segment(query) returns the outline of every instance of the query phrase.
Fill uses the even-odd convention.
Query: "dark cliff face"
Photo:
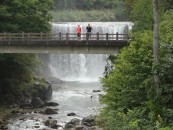
[[[33,87],[31,87],[33,90],[34,92],[30,95],[33,97],[38,97],[44,101],[48,101],[51,100],[52,96],[52,87],[50,83],[46,82],[43,84],[45,85],[41,84],[35,84],[31,86]]]
[[[31,99],[35,97],[38,97],[45,102],[51,100],[52,96],[52,85],[47,81],[43,79],[39,80],[41,79],[35,79],[35,81],[34,82],[23,85],[22,84],[22,89],[20,89],[20,91],[16,89],[9,90],[6,95],[8,96],[2,96],[1,94],[1,98],[0,101],[1,99],[0,105],[13,105],[11,104],[25,105],[31,102]],[[13,92],[14,90],[15,92],[15,93]]]

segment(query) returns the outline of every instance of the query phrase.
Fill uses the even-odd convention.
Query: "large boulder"
[[[39,108],[44,107],[44,102],[38,97],[34,97],[31,102],[32,106],[35,108]]]
[[[31,89],[33,90],[30,90],[35,92],[32,93],[32,97],[38,97],[44,101],[48,101],[51,100],[52,96],[52,88],[51,84],[47,81],[43,81],[45,80],[38,82],[37,82],[31,85]]]

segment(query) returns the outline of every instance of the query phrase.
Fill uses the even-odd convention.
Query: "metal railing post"
[[[28,33],[27,37],[28,35],[28,42],[30,39],[30,33]]]
[[[116,40],[118,40],[118,31],[116,34]]]
[[[43,33],[41,31],[40,36],[41,40],[40,38],[41,42],[43,39]]]
[[[5,31],[4,34],[4,40],[7,40],[6,33]]]
[[[22,32],[22,42],[24,39],[24,32]]]
[[[99,32],[97,32],[97,40],[99,40]]]
[[[11,41],[12,40],[11,33],[8,33],[9,41]]]
[[[89,35],[90,34],[86,33],[86,41],[90,40],[89,39]]]
[[[66,41],[70,40],[69,39],[69,35],[70,34],[66,33]]]
[[[108,41],[108,33],[106,33],[106,41]]]
[[[59,33],[59,40],[63,39],[62,38],[62,35],[60,31]]]

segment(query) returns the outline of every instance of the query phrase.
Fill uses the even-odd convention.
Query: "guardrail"
[[[93,32],[89,37],[88,33],[84,34],[81,34],[81,37],[77,37],[77,34],[73,33],[60,33],[62,32],[56,33],[26,33],[22,32],[24,33],[0,33],[0,41],[50,41],[54,40],[57,41],[61,41],[66,40],[64,41],[71,40],[87,40],[85,41],[92,40],[98,40],[96,41],[103,40],[108,40],[106,41],[113,40],[117,40],[115,41],[121,40],[128,41],[129,39],[128,34],[120,34],[118,33],[114,34],[110,34],[106,33],[106,34],[97,33],[93,34]]]

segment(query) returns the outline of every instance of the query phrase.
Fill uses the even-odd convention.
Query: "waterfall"
[[[105,60],[107,56],[108,55],[98,54],[100,55],[86,54],[47,54],[46,59],[48,60],[43,59],[43,54],[39,54],[39,57],[42,61],[44,66],[42,68],[42,72],[45,74],[43,75],[55,77],[65,81],[74,81],[91,82],[95,82],[99,80],[99,77],[102,77],[103,71],[104,73]]]
[[[45,58],[42,53],[40,57],[44,63],[44,69],[42,69],[46,75],[55,77],[68,81],[80,81],[87,82],[98,81],[100,76],[101,78],[103,73],[104,72],[105,62],[107,55],[101,54],[98,55],[94,54],[47,54],[46,58]],[[75,30],[78,24],[82,27],[82,33],[86,33],[86,26],[90,23],[91,27],[93,28],[92,33],[98,33],[96,32],[103,33],[110,33],[114,34],[118,32],[119,33],[127,33],[129,29],[131,29],[133,24],[129,22],[105,22],[107,23],[101,22],[70,22],[68,23],[52,23],[52,32],[57,33],[61,32],[62,33],[75,33]],[[45,59],[47,59],[47,63],[46,61]]]
[[[113,34],[118,33],[122,34],[123,33],[127,33],[129,29],[130,31],[133,25],[133,23],[129,22],[66,22],[68,23],[52,23],[52,31],[55,33],[60,33],[58,32],[65,33],[75,33],[75,28],[76,30],[77,25],[80,25],[82,29],[82,33],[86,33],[86,28],[88,24],[89,23],[92,27],[93,28],[92,32],[93,34],[99,32],[101,34],[107,34],[105,33]]]

